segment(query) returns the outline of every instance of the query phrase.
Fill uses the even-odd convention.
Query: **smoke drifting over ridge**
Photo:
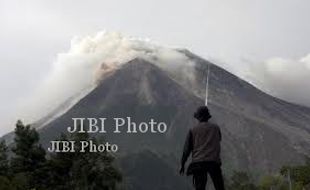
[[[263,65],[262,71],[256,73],[260,73],[257,77],[261,79],[262,83],[262,87],[272,94],[276,96],[292,102],[297,103],[303,105],[310,106],[310,83],[309,85],[310,77],[310,53],[308,55],[297,60],[287,59],[277,57],[267,60]]]
[[[296,59],[292,59],[280,57],[274,57],[267,59],[263,61],[259,61],[250,57],[240,58],[239,61],[233,60],[229,61],[228,59],[224,61],[216,59],[211,61],[221,66],[224,68],[249,82],[263,91],[269,94],[287,101],[301,105],[310,107],[310,87],[309,83],[310,79],[310,54]]]
[[[192,79],[195,77],[192,72],[193,67],[193,63],[186,55],[175,49],[159,45],[147,39],[142,39],[122,36],[120,33],[106,32],[100,32],[94,35],[83,37],[76,37],[72,39],[70,49],[65,53],[58,54],[51,71],[32,96],[20,107],[26,107],[27,110],[20,109],[21,113],[18,118],[24,118],[28,122],[32,122],[44,116],[52,111],[62,103],[69,99],[73,99],[72,104],[85,95],[96,86],[101,79],[112,73],[122,65],[137,57],[143,58],[157,65],[162,68],[186,79]],[[310,78],[310,54],[298,60],[291,60],[280,58],[273,58],[268,60],[263,63],[258,63],[253,66],[248,68],[236,65],[230,65],[226,68],[244,78],[261,89],[273,95],[298,104],[310,106],[310,89],[307,89]]]
[[[107,32],[100,32],[92,36],[80,37],[73,38],[70,48],[68,52],[58,54],[56,60],[53,64],[52,70],[47,76],[27,103],[21,107],[27,107],[27,110],[22,110],[21,118],[26,118],[28,122],[32,122],[42,117],[52,111],[58,106],[70,98],[75,98],[75,101],[82,97],[95,87],[100,80],[111,73],[123,64],[137,57],[143,58],[155,64],[168,71],[173,71],[177,70],[177,74],[181,74],[185,77],[193,77],[190,72],[193,64],[189,58],[182,53],[174,49],[161,46],[147,39],[141,39],[123,36],[119,33]]]

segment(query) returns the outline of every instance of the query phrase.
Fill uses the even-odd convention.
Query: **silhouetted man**
[[[200,106],[197,110],[193,116],[200,122],[196,126],[189,131],[185,142],[181,163],[180,175],[183,175],[184,171],[184,167],[187,160],[190,154],[192,154],[192,162],[189,166],[187,170],[187,175],[193,175],[193,182],[196,190],[205,190],[207,182],[207,173],[211,176],[214,186],[216,190],[224,190],[224,186],[222,173],[221,169],[220,148],[221,135],[220,128],[215,124],[208,122],[211,116],[207,107],[205,106]]]

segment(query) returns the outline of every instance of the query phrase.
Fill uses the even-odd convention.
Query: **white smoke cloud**
[[[310,90],[309,86],[310,76],[310,54],[306,55],[306,56],[296,60],[292,59],[287,59],[279,57],[275,57],[267,60],[261,64],[254,64],[254,66],[249,68],[248,76],[244,77],[249,80],[263,90],[275,96],[291,102],[296,103],[301,105],[310,106]]]
[[[73,37],[70,48],[68,52],[58,54],[55,62],[53,63],[51,72],[47,76],[27,103],[20,106],[28,109],[22,111],[20,118],[26,118],[30,122],[34,121],[40,118],[50,112],[69,98],[76,97],[76,101],[96,86],[96,82],[112,72],[123,64],[137,57],[140,57],[148,60],[167,70],[175,70],[176,66],[181,69],[177,72],[188,72],[191,62],[185,55],[174,49],[161,46],[147,39],[141,39],[130,37],[125,37],[119,33],[109,32],[100,32],[94,35],[83,37]]]
[[[106,32],[100,32],[94,35],[83,37],[76,37],[72,39],[70,49],[65,53],[58,54],[54,63],[53,63],[51,72],[47,74],[46,78],[26,102],[21,105],[19,118],[26,119],[27,123],[32,122],[46,115],[70,98],[74,98],[73,104],[95,87],[98,81],[112,73],[123,64],[137,57],[147,59],[175,76],[182,76],[185,82],[191,81],[195,77],[191,71],[193,64],[187,56],[173,48],[165,47],[155,43],[148,39],[142,39],[124,36],[120,33]],[[271,94],[289,101],[310,106],[310,89],[306,88],[310,79],[310,54],[298,60],[292,60],[281,58],[273,58],[268,60],[262,64],[256,64],[252,67],[237,69],[242,72],[236,74],[246,79],[265,91]],[[236,68],[227,69],[230,71],[236,70]]]

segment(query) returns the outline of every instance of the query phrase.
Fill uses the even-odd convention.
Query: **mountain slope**
[[[287,163],[302,162],[304,155],[309,155],[309,128],[310,118],[309,109],[294,105],[272,97],[264,93],[242,80],[222,69],[201,59],[195,55],[187,53],[186,55],[195,62],[195,80],[186,82],[177,79],[173,73],[165,71],[153,64],[142,59],[135,59],[126,64],[106,79],[95,89],[82,99],[65,114],[41,129],[45,143],[53,139],[61,132],[65,132],[67,127],[72,125],[72,117],[105,117],[110,118],[131,116],[134,121],[138,122],[147,121],[152,118],[168,123],[168,131],[165,135],[151,134],[104,134],[105,138],[120,145],[121,153],[132,152],[132,147],[146,147],[156,151],[177,156],[181,155],[182,143],[187,131],[195,122],[191,116],[197,106],[204,104],[203,95],[205,88],[205,81],[207,64],[210,64],[210,108],[215,120],[220,124],[224,136],[223,151],[224,166],[231,168],[245,169],[259,171],[272,171]],[[108,126],[113,124],[108,122]]]
[[[144,141],[143,145],[153,148],[155,146],[163,151],[170,152],[169,144],[160,143],[168,140],[177,141],[180,134],[184,136],[189,127],[193,125],[192,113],[198,105],[204,104],[202,100],[194,96],[173,80],[163,71],[153,64],[141,59],[134,59],[117,71],[111,76],[107,78],[94,90],[82,99],[65,114],[41,129],[44,141],[47,142],[57,137],[60,132],[65,132],[67,127],[73,124],[71,118],[78,117],[104,117],[108,118],[121,117],[131,117],[133,121],[137,122],[149,121],[152,117],[158,121],[162,121],[168,124],[169,129],[166,135],[156,134],[131,134],[121,133],[115,135],[111,133],[104,135],[107,139],[118,143],[125,153],[129,147],[139,146],[142,142],[138,140]],[[106,125],[109,126],[113,125],[110,120]],[[171,147],[176,146],[170,142]]]
[[[305,155],[310,156],[310,109],[289,103],[273,97],[259,90],[253,86],[219,67],[197,56],[186,50],[179,50],[194,64],[192,69],[187,72],[190,77],[180,74],[178,66],[173,70],[167,70],[163,67],[140,58],[134,59],[122,66],[112,74],[104,78],[98,86],[79,101],[65,113],[44,126],[39,127],[43,146],[48,146],[49,141],[56,139],[61,132],[66,132],[67,127],[72,125],[72,118],[79,117],[105,117],[111,119],[106,123],[106,127],[113,125],[111,118],[118,117],[131,117],[136,123],[148,121],[153,118],[157,121],[162,121],[168,124],[168,131],[164,134],[128,134],[124,133],[116,134],[111,133],[95,135],[104,137],[108,142],[119,144],[119,151],[118,155],[120,163],[123,168],[129,186],[134,186],[130,189],[146,189],[144,182],[148,180],[139,181],[137,175],[152,178],[152,174],[148,176],[143,168],[149,162],[143,163],[141,159],[145,159],[153,163],[153,171],[155,176],[165,176],[164,171],[171,173],[177,169],[182,151],[183,142],[189,128],[194,126],[196,122],[193,118],[193,113],[197,107],[204,104],[206,79],[208,66],[210,70],[209,75],[209,107],[214,120],[220,125],[223,134],[222,151],[223,165],[226,175],[233,170],[248,170],[252,172],[263,173],[273,172],[285,164],[291,164],[303,162]],[[171,180],[163,180],[158,189],[171,189],[169,185],[179,183],[178,177],[171,175]],[[155,154],[154,159],[149,158],[147,149],[153,150],[151,154]],[[134,173],[131,168],[136,168]],[[140,160],[136,162],[131,159]]]

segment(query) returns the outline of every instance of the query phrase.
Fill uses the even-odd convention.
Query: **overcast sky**
[[[305,90],[310,79],[310,56],[306,57],[310,52],[310,21],[310,0],[167,0],[108,0],[13,0],[0,0],[0,95],[0,119],[1,123],[0,136],[8,131],[16,118],[17,105],[27,99],[49,71],[57,53],[66,52],[70,45],[70,41],[74,36],[92,34],[102,30],[117,31],[126,35],[151,39],[157,42],[167,45],[187,48],[195,53],[213,61],[278,97],[305,105],[310,105],[310,91]],[[292,73],[287,76],[288,72]]]

